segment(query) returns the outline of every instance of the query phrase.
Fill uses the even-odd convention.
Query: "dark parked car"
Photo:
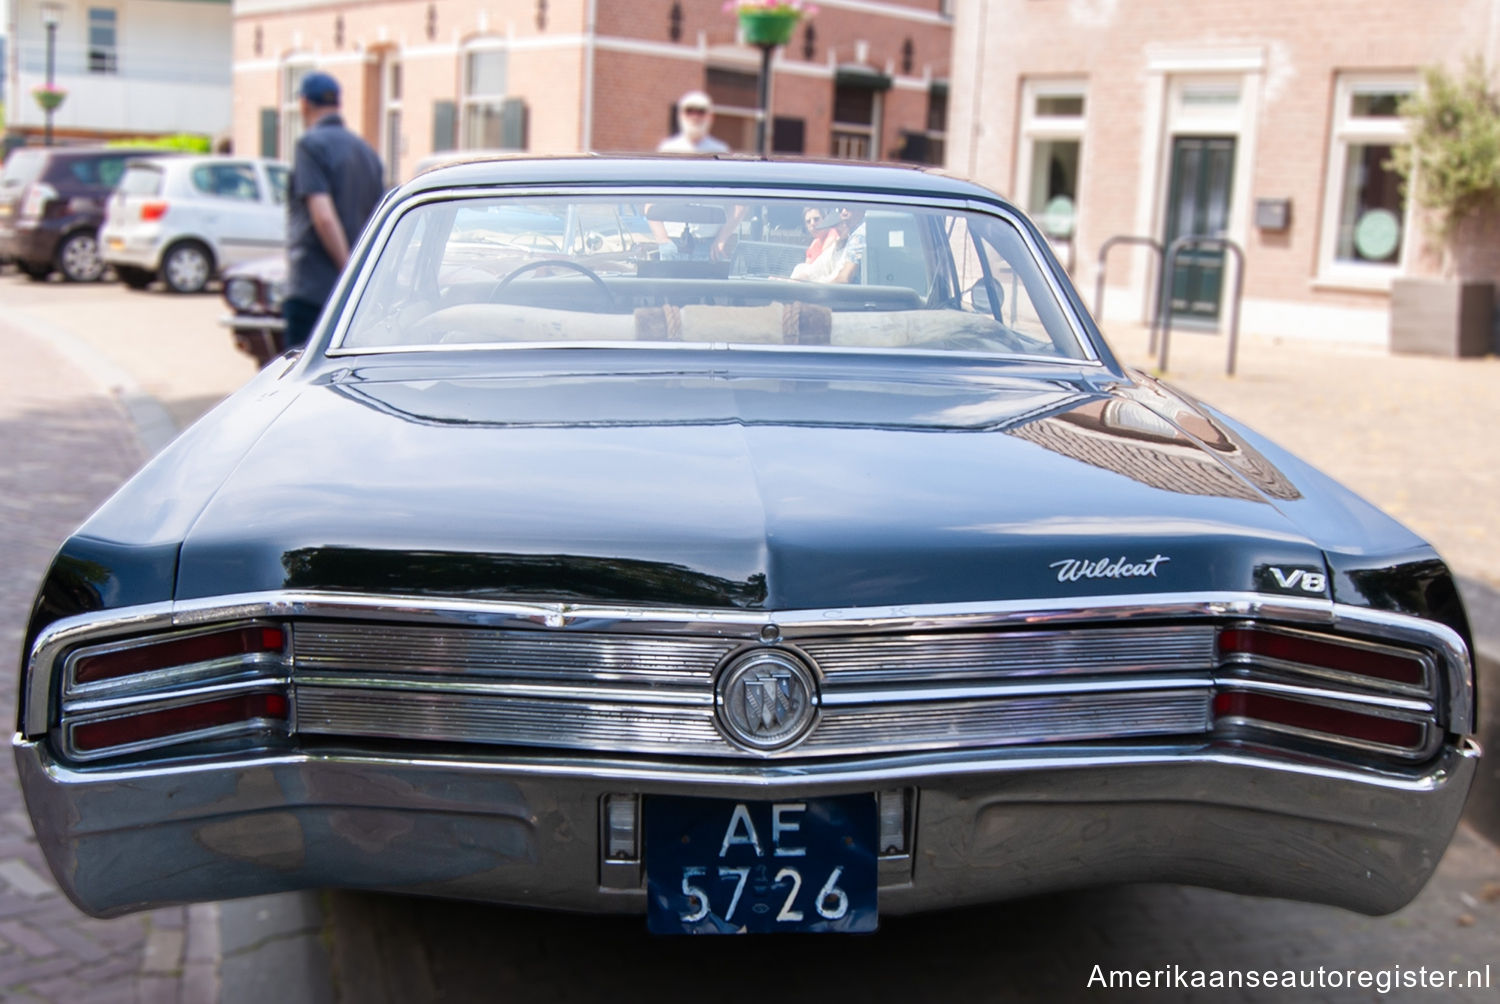
[[[105,270],[98,239],[107,201],[131,156],[164,154],[159,150],[114,148],[22,147],[13,150],[0,170],[0,260],[11,260],[32,279],[46,279],[55,269],[71,281],[88,282],[100,279]]]
[[[1386,913],[1408,902],[1435,868],[1458,820],[1478,759],[1469,632],[1450,572],[1429,546],[1369,504],[1231,418],[1117,362],[1034,225],[986,188],[914,169],[740,160],[591,158],[463,164],[426,173],[388,198],[365,233],[306,352],[273,365],[160,454],[65,543],[44,579],[27,635],[15,753],[32,820],[58,883],[91,914],[306,887],[345,886],[644,916],[659,932],[862,931],[893,915],[1105,883],[1169,880]],[[805,212],[827,225],[826,262],[806,262]]]

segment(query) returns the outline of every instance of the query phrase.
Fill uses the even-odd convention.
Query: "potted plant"
[[[38,86],[32,89],[32,94],[36,102],[43,110],[48,112],[55,111],[64,101],[67,95],[67,90],[52,84]]]
[[[748,44],[772,48],[787,43],[801,18],[815,13],[815,9],[801,0],[728,0],[724,7],[726,13],[734,13],[738,19],[743,40]]]
[[[1401,277],[1392,282],[1391,343],[1393,351],[1460,356],[1482,355],[1490,351],[1495,281],[1500,262],[1495,241],[1500,237],[1500,98],[1492,88],[1485,63],[1476,56],[1467,61],[1460,75],[1438,66],[1425,69],[1423,88],[1404,102],[1401,109],[1410,129],[1410,144],[1397,150],[1391,166],[1404,178],[1408,193],[1426,213],[1429,236],[1442,252],[1441,277]]]

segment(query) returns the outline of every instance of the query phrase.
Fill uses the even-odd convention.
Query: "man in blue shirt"
[[[351,243],[358,237],[384,192],[383,169],[377,154],[363,139],[346,128],[339,113],[340,91],[337,81],[327,73],[313,72],[303,77],[299,91],[301,113],[305,131],[296,144],[288,203],[288,285],[283,311],[286,322],[285,341],[288,348],[304,346],[349,256]]]

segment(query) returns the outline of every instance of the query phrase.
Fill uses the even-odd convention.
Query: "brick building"
[[[1419,85],[1421,67],[1440,62],[1456,69],[1469,54],[1485,55],[1494,67],[1500,39],[1500,0],[1453,0],[1430,5],[1401,0],[1236,0],[1188,5],[1174,0],[968,0],[957,7],[948,167],[1009,193],[1055,234],[1092,304],[1098,249],[1112,235],[1145,235],[1164,242],[1184,233],[1223,234],[1241,245],[1246,256],[1243,322],[1246,329],[1384,343],[1393,277],[1433,273],[1439,261],[1387,161],[1406,135],[1397,102]],[[1169,284],[1175,312],[1213,323],[1225,308],[1231,277],[1221,253],[1189,254]],[[1106,314],[1113,318],[1148,316],[1157,292],[1151,253],[1122,246],[1108,256]]]
[[[714,132],[738,151],[753,146],[760,50],[738,42],[736,22],[718,0],[309,0],[236,0],[234,7],[234,134],[236,150],[285,157],[299,132],[295,92],[300,76],[315,68],[334,74],[343,85],[345,119],[379,149],[394,180],[408,177],[421,157],[447,149],[515,149],[538,153],[651,150],[672,129],[672,105],[692,88],[708,90],[719,107]],[[947,0],[820,0],[818,11],[776,55],[772,77],[775,150],[813,156],[942,161],[951,37]]]

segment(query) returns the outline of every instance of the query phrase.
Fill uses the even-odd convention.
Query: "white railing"
[[[77,44],[57,44],[54,54],[54,77],[87,75],[104,79],[152,81],[230,86],[232,74],[228,56],[210,57],[177,50],[143,48],[138,46],[115,48],[113,72],[92,72],[89,46]],[[19,73],[24,76],[45,79],[47,48],[45,39],[14,40]]]

